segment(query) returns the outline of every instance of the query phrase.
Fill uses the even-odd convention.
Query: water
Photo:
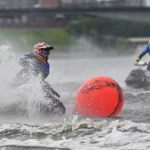
[[[99,150],[141,150],[150,149],[150,110],[150,92],[139,90],[133,90],[126,88],[124,81],[129,72],[134,68],[133,63],[135,59],[135,55],[130,57],[111,57],[107,58],[99,57],[75,58],[50,58],[51,68],[51,75],[45,80],[48,82],[60,93],[62,100],[67,109],[66,114],[62,117],[43,117],[37,114],[32,108],[28,107],[29,116],[27,117],[17,115],[15,116],[0,116],[0,150],[26,150],[24,149],[33,150],[57,150],[61,149],[68,150]],[[124,91],[125,97],[125,103],[121,112],[116,118],[99,118],[95,119],[87,118],[81,118],[73,114],[73,106],[78,88],[88,79],[95,76],[99,76],[99,75],[111,77],[118,82]],[[33,84],[32,91],[24,90],[8,90],[7,84],[13,79],[20,68],[18,64],[18,59],[17,54],[7,47],[1,47],[1,59],[3,60],[0,66],[1,73],[0,78],[1,85],[0,88],[0,106],[8,105],[13,103],[19,99],[24,100],[22,95],[28,96],[28,100],[30,101],[35,98],[42,97],[38,84]]]

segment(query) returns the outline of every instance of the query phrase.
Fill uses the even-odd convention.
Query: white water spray
[[[38,101],[43,101],[44,98],[42,88],[40,85],[40,82],[38,76],[37,78],[33,77],[30,79],[29,83],[26,84],[16,88],[10,88],[10,84],[13,80],[18,72],[20,71],[21,67],[18,63],[18,59],[16,59],[17,54],[12,50],[11,45],[1,45],[0,48],[0,71],[1,69],[0,80],[1,84],[0,89],[0,118],[3,112],[4,112],[5,117],[7,118],[7,112],[9,112],[9,116],[10,115],[14,114],[11,112],[13,108],[14,106],[14,108],[17,113],[14,117],[17,118],[20,114],[19,115],[19,110],[22,109],[23,111],[27,111],[27,117],[29,120],[32,119],[38,119],[38,116],[34,106],[33,103],[38,103]]]

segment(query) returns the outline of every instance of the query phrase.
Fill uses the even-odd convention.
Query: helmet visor
[[[50,54],[50,50],[48,50],[42,49],[41,52],[41,56],[46,57],[48,57]]]

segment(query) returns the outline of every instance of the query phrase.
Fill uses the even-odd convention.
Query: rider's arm
[[[138,57],[136,60],[137,62],[141,60],[144,55],[148,53],[150,49],[149,50],[149,46],[147,46],[144,50]]]
[[[24,56],[20,58],[19,63],[22,67],[27,67],[29,65],[29,61],[28,60],[30,57],[30,55],[24,55]]]
[[[50,65],[47,61],[46,66],[43,72],[42,76],[43,80],[47,78],[50,72]]]
[[[140,61],[142,58],[146,53],[144,52],[142,52],[138,57],[136,60],[136,61]]]

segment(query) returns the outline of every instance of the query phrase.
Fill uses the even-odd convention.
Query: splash
[[[75,120],[78,118],[74,118],[74,121],[70,120],[69,122],[65,122],[62,124],[52,124],[39,126],[31,125],[14,124],[4,125],[0,125],[0,133],[4,138],[0,140],[0,146],[12,147],[15,146],[19,147],[20,146],[27,149],[31,147],[37,146],[39,149],[41,146],[48,147],[55,147],[55,149],[60,148],[78,150],[79,148],[85,150],[95,150],[99,149],[110,150],[116,150],[128,149],[126,150],[135,149],[140,149],[138,148],[140,145],[141,149],[146,149],[150,146],[149,141],[150,124],[139,123],[135,123],[131,121],[127,120],[122,121],[116,120],[113,121],[101,120],[86,119],[82,120]],[[13,134],[13,140],[11,138]],[[36,139],[40,137],[40,140]]]
[[[0,89],[0,116],[7,118],[12,117],[18,118],[23,116],[28,119],[34,119],[38,116],[36,110],[35,112],[35,107],[33,104],[43,100],[44,99],[43,92],[41,89],[42,88],[40,85],[39,77],[35,78],[36,77],[32,77],[28,83],[16,88],[10,88],[10,84],[13,80],[20,69],[21,69],[18,63],[18,60],[16,56],[20,55],[16,53],[15,53],[11,47],[11,43],[10,45],[1,45],[0,48],[0,71],[1,69],[0,80],[1,84]]]
[[[11,47],[11,44],[7,44],[9,45],[1,45],[0,48],[0,64],[4,64],[3,65],[7,63],[12,64],[15,59],[15,53]]]

